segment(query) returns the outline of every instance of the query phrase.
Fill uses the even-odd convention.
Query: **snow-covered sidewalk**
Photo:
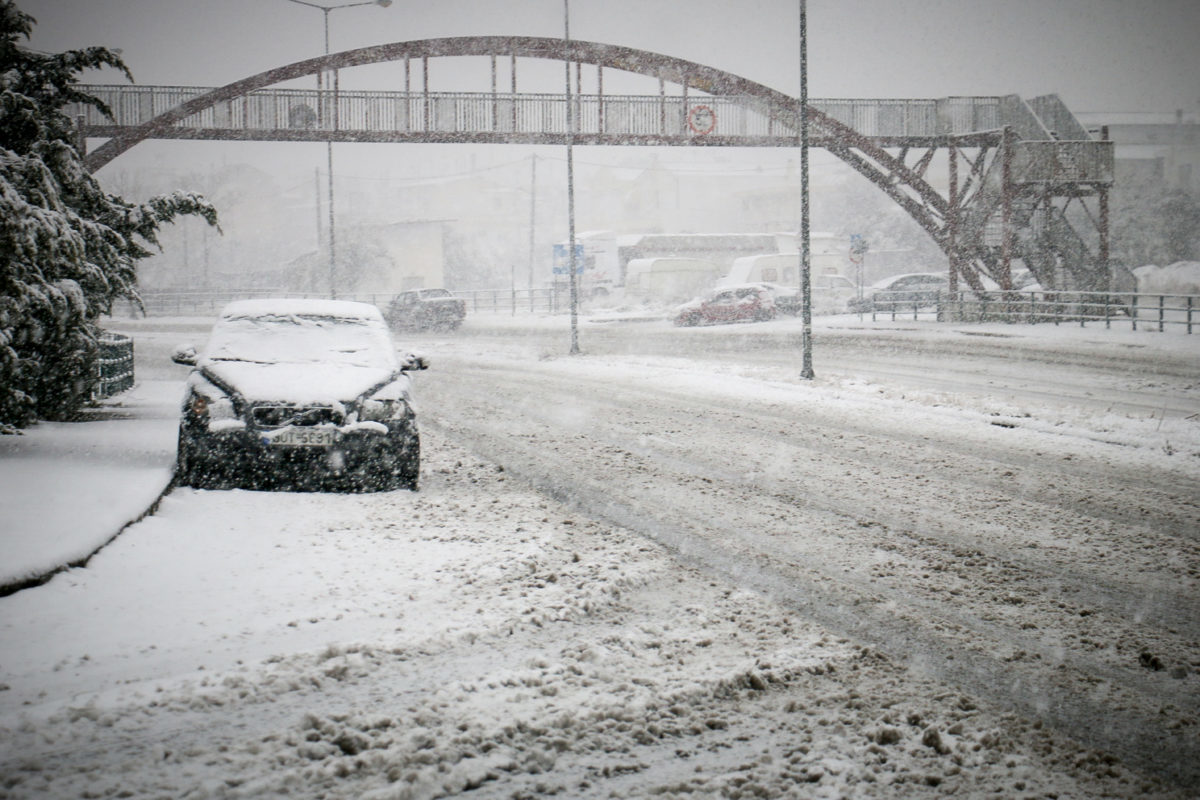
[[[81,562],[106,543],[128,523],[140,517],[161,494],[171,479],[177,426],[180,385],[174,381],[146,381],[88,411],[83,421],[68,423],[41,422],[24,430],[21,435],[0,436],[0,579],[0,591],[39,580],[65,566]]]

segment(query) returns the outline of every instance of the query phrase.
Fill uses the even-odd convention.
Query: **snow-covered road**
[[[629,354],[653,339],[654,330],[610,337],[609,354],[582,359],[464,358],[430,381],[438,421],[528,479],[590,513],[658,540],[701,568],[770,595],[831,629],[912,659],[914,666],[1099,745],[1165,770],[1180,764],[1196,780],[1197,738],[1177,735],[1196,724],[1200,703],[1189,672],[1200,663],[1200,509],[1197,490],[1196,375],[1185,360],[1096,358],[1087,347],[977,348],[956,339],[882,343],[888,354],[886,382],[877,377],[880,341],[868,337],[842,341],[833,377],[798,386],[791,354],[754,343],[752,357],[725,358],[704,375],[692,357]],[[1163,433],[1163,409],[1174,410],[1173,424]],[[663,349],[685,350],[678,335]]]
[[[336,495],[178,490],[83,569],[0,601],[0,796],[267,797],[383,797],[640,796],[1188,796],[1200,783],[1200,600],[1200,349],[1102,332],[1005,340],[1004,329],[818,330],[817,381],[798,382],[788,324],[678,331],[658,323],[588,328],[582,357],[566,357],[562,331],[472,320],[460,334],[414,341],[435,363],[418,384],[426,453],[420,493]],[[175,340],[140,322],[139,357],[158,358]]]

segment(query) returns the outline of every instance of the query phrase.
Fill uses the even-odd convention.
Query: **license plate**
[[[336,433],[334,429],[327,427],[319,427],[309,428],[291,427],[281,429],[263,437],[264,444],[275,446],[306,446],[325,447],[334,445],[336,440]]]

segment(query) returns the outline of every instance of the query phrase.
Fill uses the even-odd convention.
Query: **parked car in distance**
[[[922,307],[936,304],[939,293],[947,292],[949,288],[949,279],[945,273],[910,273],[888,277],[864,288],[861,302],[857,296],[850,299],[846,306],[849,311],[856,312],[905,308],[910,310],[914,307]]]
[[[811,278],[811,306],[815,313],[839,313],[845,308],[848,301],[857,296],[855,284],[849,279],[839,274],[814,274]],[[776,283],[762,283],[772,294],[779,314],[799,315],[803,309],[800,288]]]
[[[743,322],[764,321],[774,319],[776,315],[776,305],[770,291],[761,284],[744,285],[718,288],[677,308],[674,320],[676,326],[691,326]]]
[[[850,299],[857,297],[857,285],[850,279],[840,274],[820,274],[813,276],[812,283],[813,301],[814,309],[835,313],[839,313]]]
[[[396,296],[388,306],[385,316],[388,323],[397,328],[413,330],[455,330],[461,325],[466,315],[466,305],[463,299],[454,297],[452,293],[443,288],[430,288],[405,291]]]
[[[201,488],[240,486],[311,489],[338,486],[359,489],[417,488],[420,459],[419,433],[412,403],[410,371],[427,369],[426,359],[412,354],[400,359],[380,310],[370,304],[332,300],[268,299],[231,302],[221,313],[202,352],[188,345],[175,349],[173,361],[193,367],[187,379],[178,434],[176,479],[179,484]]]
[[[759,284],[769,292],[775,304],[777,313],[782,314],[798,315],[801,311],[802,301],[800,290],[796,287],[788,286],[776,283],[766,282]]]

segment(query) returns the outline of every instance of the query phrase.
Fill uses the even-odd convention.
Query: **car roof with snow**
[[[775,282],[761,282],[753,285],[756,285],[764,288],[774,293],[779,293],[796,294],[800,291],[798,287],[791,286]]]
[[[715,287],[709,290],[708,295],[712,296],[730,291],[753,290],[767,291],[769,288],[768,284],[761,282],[755,282],[753,283],[745,283],[725,285]]]
[[[234,301],[226,305],[220,315],[222,319],[259,317],[264,316],[298,316],[321,317],[352,320],[377,320],[382,322],[382,315],[376,306],[361,302],[312,298],[266,298],[258,299]]]
[[[914,272],[912,273],[905,273],[888,276],[877,281],[871,285],[875,287],[886,286],[902,278],[921,277],[933,279],[948,280],[948,273],[924,272]]]

